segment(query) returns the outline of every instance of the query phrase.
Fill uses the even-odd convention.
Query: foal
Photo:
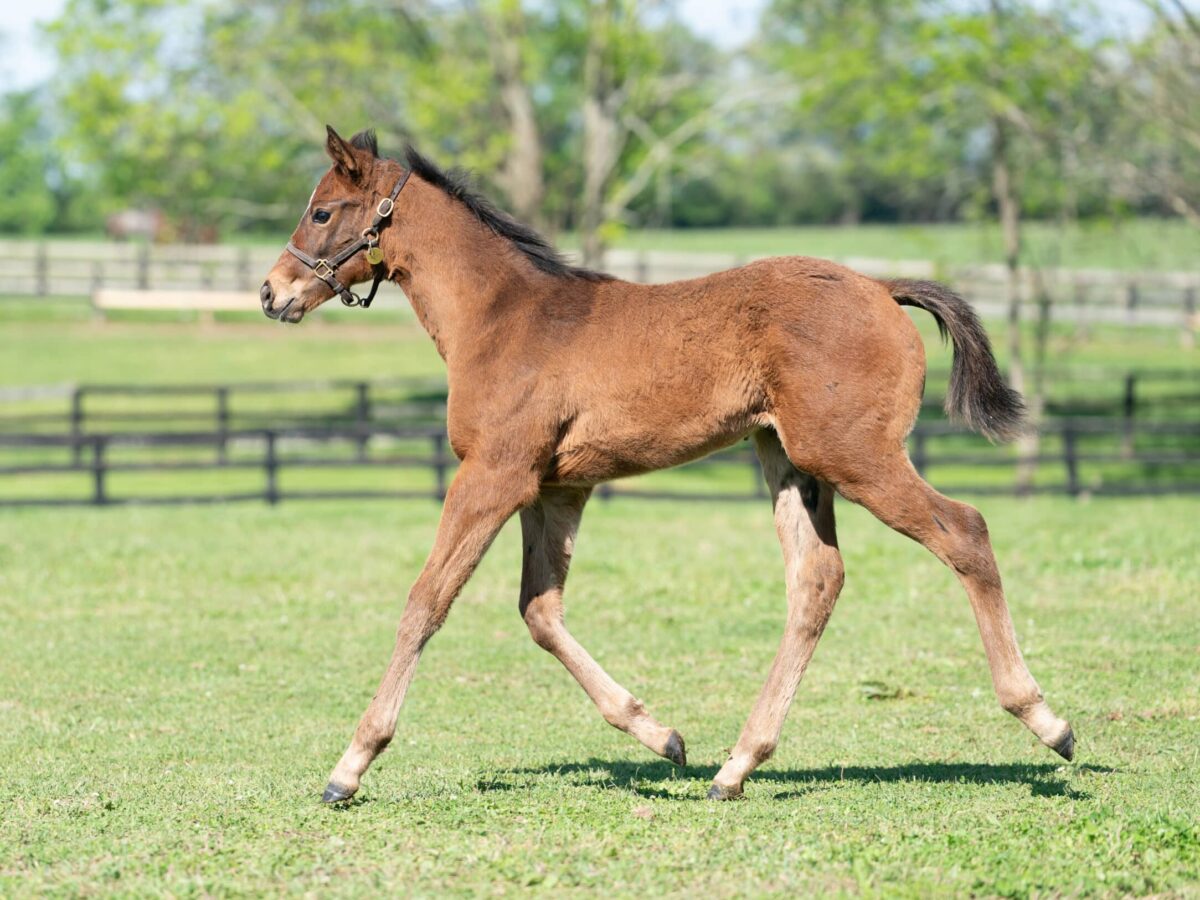
[[[684,740],[607,674],[565,628],[562,593],[581,516],[594,484],[677,465],[752,436],[770,489],[786,567],[788,610],[785,632],[767,680],[730,757],[713,780],[709,798],[737,798],[747,777],[775,749],[787,711],[844,581],[833,512],[834,492],[868,509],[890,527],[921,543],[956,573],[971,600],[1000,704],[1065,759],[1073,758],[1073,731],[1049,707],[1019,652],[984,520],[976,510],[935,492],[912,468],[904,444],[918,413],[926,374],[923,345],[902,304],[927,310],[954,344],[947,411],[993,440],[1011,438],[1021,428],[1022,402],[1001,380],[986,336],[968,304],[939,284],[921,281],[877,281],[827,261],[801,257],[773,258],[703,278],[663,285],[638,285],[568,266],[545,241],[410,149],[404,163],[381,158],[369,131],[346,141],[329,128],[326,148],[334,164],[318,185],[297,229],[260,290],[266,315],[292,324],[335,294],[351,305],[361,302],[346,286],[386,278],[401,286],[448,367],[448,435],[461,466],[447,495],[433,550],[408,596],[390,663],[322,797],[327,803],[352,797],[369,765],[390,741],[420,654],[504,522],[519,512],[524,552],[519,608],[534,641],[558,658],[610,722],[674,764],[685,765]]]

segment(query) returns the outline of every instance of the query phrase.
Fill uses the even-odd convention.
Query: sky
[[[61,13],[66,0],[38,0],[31,2],[16,0],[0,0],[0,83],[0,87],[27,87],[48,78],[53,66],[53,59],[45,45],[38,39],[37,24],[51,21]],[[699,31],[721,46],[730,47],[738,45],[751,36],[759,13],[766,0],[743,0],[739,2],[724,2],[720,0],[681,0],[680,6],[683,17]]]
[[[19,0],[0,0],[0,88],[27,87],[48,78],[53,66],[53,59],[44,43],[38,38],[37,23],[54,20],[61,12],[67,0],[36,0],[30,3]],[[681,16],[701,33],[720,46],[728,48],[741,44],[752,36],[759,13],[768,0],[680,0]],[[1138,0],[1095,0],[1099,8],[1116,15],[1135,26],[1146,18]]]

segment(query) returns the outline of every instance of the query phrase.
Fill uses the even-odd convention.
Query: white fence
[[[214,245],[155,245],[85,241],[7,241],[0,241],[0,280],[6,293],[42,296],[85,296],[101,289],[255,291],[278,257],[282,247]],[[1191,330],[1197,327],[1197,302],[1200,297],[1200,272],[1130,272],[1111,270],[1041,269],[1022,272],[1022,292],[1030,306],[1042,295],[1053,300],[1052,317],[1080,321],[1175,325]],[[934,278],[951,284],[987,315],[1002,314],[1006,306],[1007,276],[1002,265],[941,266],[929,261],[844,258],[838,261],[865,274],[881,277]],[[755,257],[726,254],[610,250],[604,267],[616,276],[642,282],[659,282],[696,277],[745,264]]]

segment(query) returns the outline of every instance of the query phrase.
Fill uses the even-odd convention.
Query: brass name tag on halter
[[[372,265],[379,265],[383,260],[383,255],[381,250],[378,245],[371,245],[366,251],[365,255],[368,262]]]

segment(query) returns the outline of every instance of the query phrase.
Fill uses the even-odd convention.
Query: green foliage
[[[997,121],[1007,129],[1025,215],[1065,219],[1140,211],[1185,213],[1200,222],[1195,123],[1196,41],[1179,18],[1165,17],[1139,38],[1109,36],[1085,0],[948,3],[938,0],[772,0],[763,11],[758,37],[743,51],[723,54],[697,35],[673,2],[484,0],[381,5],[363,0],[307,0],[252,5],[228,0],[70,0],[48,32],[60,66],[43,93],[7,99],[0,128],[12,148],[0,167],[6,203],[20,188],[24,231],[72,228],[81,218],[62,197],[85,192],[91,227],[104,212],[131,206],[162,208],[185,238],[218,224],[226,232],[286,229],[323,166],[321,135],[326,121],[347,132],[374,125],[391,153],[407,138],[439,158],[475,169],[489,192],[504,198],[504,171],[515,145],[496,55],[500,36],[513,36],[541,147],[543,221],[554,229],[578,227],[583,190],[585,50],[600,37],[609,92],[619,98],[617,162],[604,187],[609,226],[767,225],[866,220],[939,221],[990,216],[990,163]]]
[[[842,195],[844,221],[864,218],[939,219],[978,212],[989,203],[992,131],[999,120],[1014,135],[1019,187],[1027,212],[1034,216],[1104,212],[1109,192],[1093,190],[1083,173],[1112,110],[1105,111],[1106,98],[1090,76],[1105,46],[1073,19],[1073,5],[1062,3],[1049,7],[996,0],[995,10],[912,0],[884,4],[870,0],[819,2],[776,0],[766,11],[758,56],[765,69],[788,71],[802,89],[794,113],[797,139],[838,149],[825,158],[833,189]]]
[[[58,221],[62,203],[63,171],[46,138],[39,100],[33,91],[0,96],[0,233],[39,234]]]

